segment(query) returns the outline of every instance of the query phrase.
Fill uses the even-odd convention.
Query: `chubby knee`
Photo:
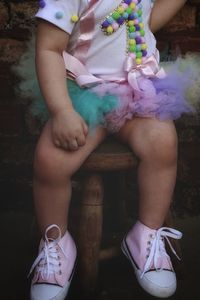
[[[176,130],[174,124],[171,122],[162,122],[155,120],[155,122],[149,122],[148,126],[144,127],[140,132],[140,136],[134,142],[134,146],[137,150],[136,151],[141,159],[149,159],[161,161],[166,162],[176,162],[177,158],[177,143],[178,145]]]
[[[147,141],[148,145],[148,149],[152,152],[153,155],[154,151],[158,154],[164,154],[170,152],[175,153],[173,152],[177,150],[177,137],[176,132],[173,126],[163,126],[163,123],[161,126],[149,128],[149,131],[146,132],[146,136],[145,137]]]
[[[54,148],[45,147],[44,145],[38,145],[35,152],[34,159],[34,176],[44,180],[57,180],[66,179],[72,176],[73,172],[73,168],[72,164],[66,162],[68,161],[67,155],[63,155],[62,150]]]

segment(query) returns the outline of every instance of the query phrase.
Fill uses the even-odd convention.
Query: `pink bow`
[[[125,70],[128,74],[128,78],[127,78],[129,83],[135,91],[141,91],[139,86],[138,83],[138,79],[142,77],[143,78],[157,78],[161,79],[165,77],[167,75],[166,74],[163,68],[160,68],[160,67],[155,56],[156,55],[153,55],[149,57],[140,65],[135,65],[133,59],[130,57],[128,57],[125,63]]]

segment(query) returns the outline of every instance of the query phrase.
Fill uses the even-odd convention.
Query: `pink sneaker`
[[[39,254],[32,266],[29,274],[35,270],[31,285],[31,300],[64,300],[68,292],[71,281],[75,267],[77,252],[75,244],[73,240],[68,231],[67,230],[65,234],[61,239],[61,232],[58,226],[53,224],[46,229],[45,236],[45,240],[41,240],[39,248]],[[48,231],[53,228],[58,228],[58,239],[52,239],[48,237]]]
[[[165,249],[164,238],[166,239],[170,247],[173,252],[177,257],[179,259],[168,238],[169,237],[176,239],[180,239],[182,237],[182,233],[174,229],[166,227],[163,227],[157,230],[151,229],[138,221],[124,239],[122,243],[122,251],[127,257],[130,261],[135,271],[136,277],[139,283],[144,290],[150,294],[157,297],[164,298],[168,297],[174,294],[177,285],[176,280],[176,275],[173,268],[170,258]]]

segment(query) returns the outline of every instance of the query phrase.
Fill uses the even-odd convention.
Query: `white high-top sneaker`
[[[122,243],[122,250],[127,257],[130,261],[133,267],[138,281],[141,286],[145,291],[154,296],[162,298],[165,298],[173,295],[176,290],[177,285],[176,276],[169,256],[166,251],[165,246],[164,239],[166,239],[173,253],[178,257],[170,242],[168,238],[169,237],[176,239],[180,239],[182,237],[182,233],[174,229],[166,227],[163,227],[157,230],[151,229],[138,221],[133,227],[124,239]]]
[[[61,232],[58,226],[53,224],[47,228],[45,234],[45,238],[41,240],[39,248],[39,254],[32,266],[30,273],[34,270],[34,274],[31,285],[31,289],[30,296],[31,300],[64,300],[68,292],[75,266],[77,252],[75,244],[68,231],[67,230],[65,234],[61,239]],[[58,232],[58,239],[52,239],[48,237],[48,231],[53,228],[57,228]]]

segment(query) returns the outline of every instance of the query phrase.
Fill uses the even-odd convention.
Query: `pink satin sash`
[[[121,77],[121,78],[113,76],[107,76],[109,75],[98,77],[90,73],[84,65],[76,58],[68,53],[64,51],[63,56],[64,61],[67,72],[67,77],[71,79],[75,80],[80,87],[90,87],[99,83],[108,82],[118,82],[116,83],[128,82],[132,88],[136,91],[141,91],[138,83],[138,79],[145,78],[156,78],[163,79],[166,75],[164,69],[160,67],[157,61],[157,53],[147,58],[143,64],[139,65],[134,65],[132,60],[128,57],[125,63],[124,69],[128,77]]]
[[[89,4],[86,10],[80,18],[79,23],[79,28],[80,32],[76,46],[74,53],[74,56],[78,58],[82,63],[85,63],[86,55],[90,47],[93,36],[95,25],[94,13],[94,9],[95,5],[100,1],[98,0],[88,0]]]

